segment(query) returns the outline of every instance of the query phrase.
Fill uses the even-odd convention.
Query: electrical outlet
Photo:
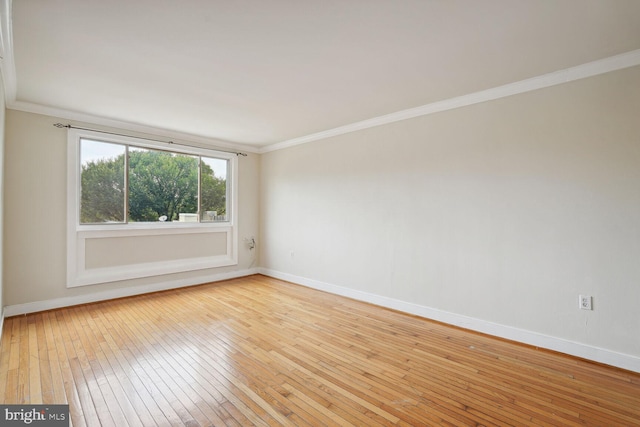
[[[579,308],[585,310],[592,310],[592,296],[580,295],[579,298]]]

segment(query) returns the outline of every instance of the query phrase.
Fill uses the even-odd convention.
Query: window
[[[159,143],[142,139],[70,128],[68,135],[68,161],[67,286],[70,287],[219,267],[237,264],[237,158],[235,154],[175,144]]]
[[[227,159],[145,148],[131,145],[125,145],[85,138],[80,138],[80,224],[148,222],[204,222],[227,221],[227,203],[229,160]]]

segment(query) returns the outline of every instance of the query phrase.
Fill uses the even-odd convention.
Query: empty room
[[[640,2],[635,0],[354,0],[304,1],[0,0],[0,309],[0,426],[640,426]]]

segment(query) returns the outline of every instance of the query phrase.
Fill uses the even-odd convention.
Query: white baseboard
[[[209,275],[200,276],[195,278],[167,281],[146,285],[127,288],[123,288],[77,296],[58,298],[49,300],[6,306],[2,318],[36,312],[82,304],[96,302],[159,291],[191,286],[203,283],[213,282],[225,280],[257,274],[259,269],[253,268],[225,273],[220,273]]]
[[[555,337],[453,313],[352,289],[265,268],[258,268],[259,274],[291,282],[315,289],[347,297],[441,322],[475,331],[566,354],[640,373],[640,357],[617,352]]]

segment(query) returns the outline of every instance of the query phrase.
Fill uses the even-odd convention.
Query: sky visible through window
[[[113,143],[108,143],[100,141],[95,141],[83,138],[81,146],[81,163],[83,166],[93,161],[113,159],[125,153],[125,145]],[[227,160],[204,157],[202,157],[202,161],[210,166],[217,178],[226,179],[227,177]],[[134,148],[138,147],[130,147]]]
[[[91,162],[103,160],[113,159],[125,153],[125,146],[123,145],[83,139],[81,146],[81,163],[83,166]]]

